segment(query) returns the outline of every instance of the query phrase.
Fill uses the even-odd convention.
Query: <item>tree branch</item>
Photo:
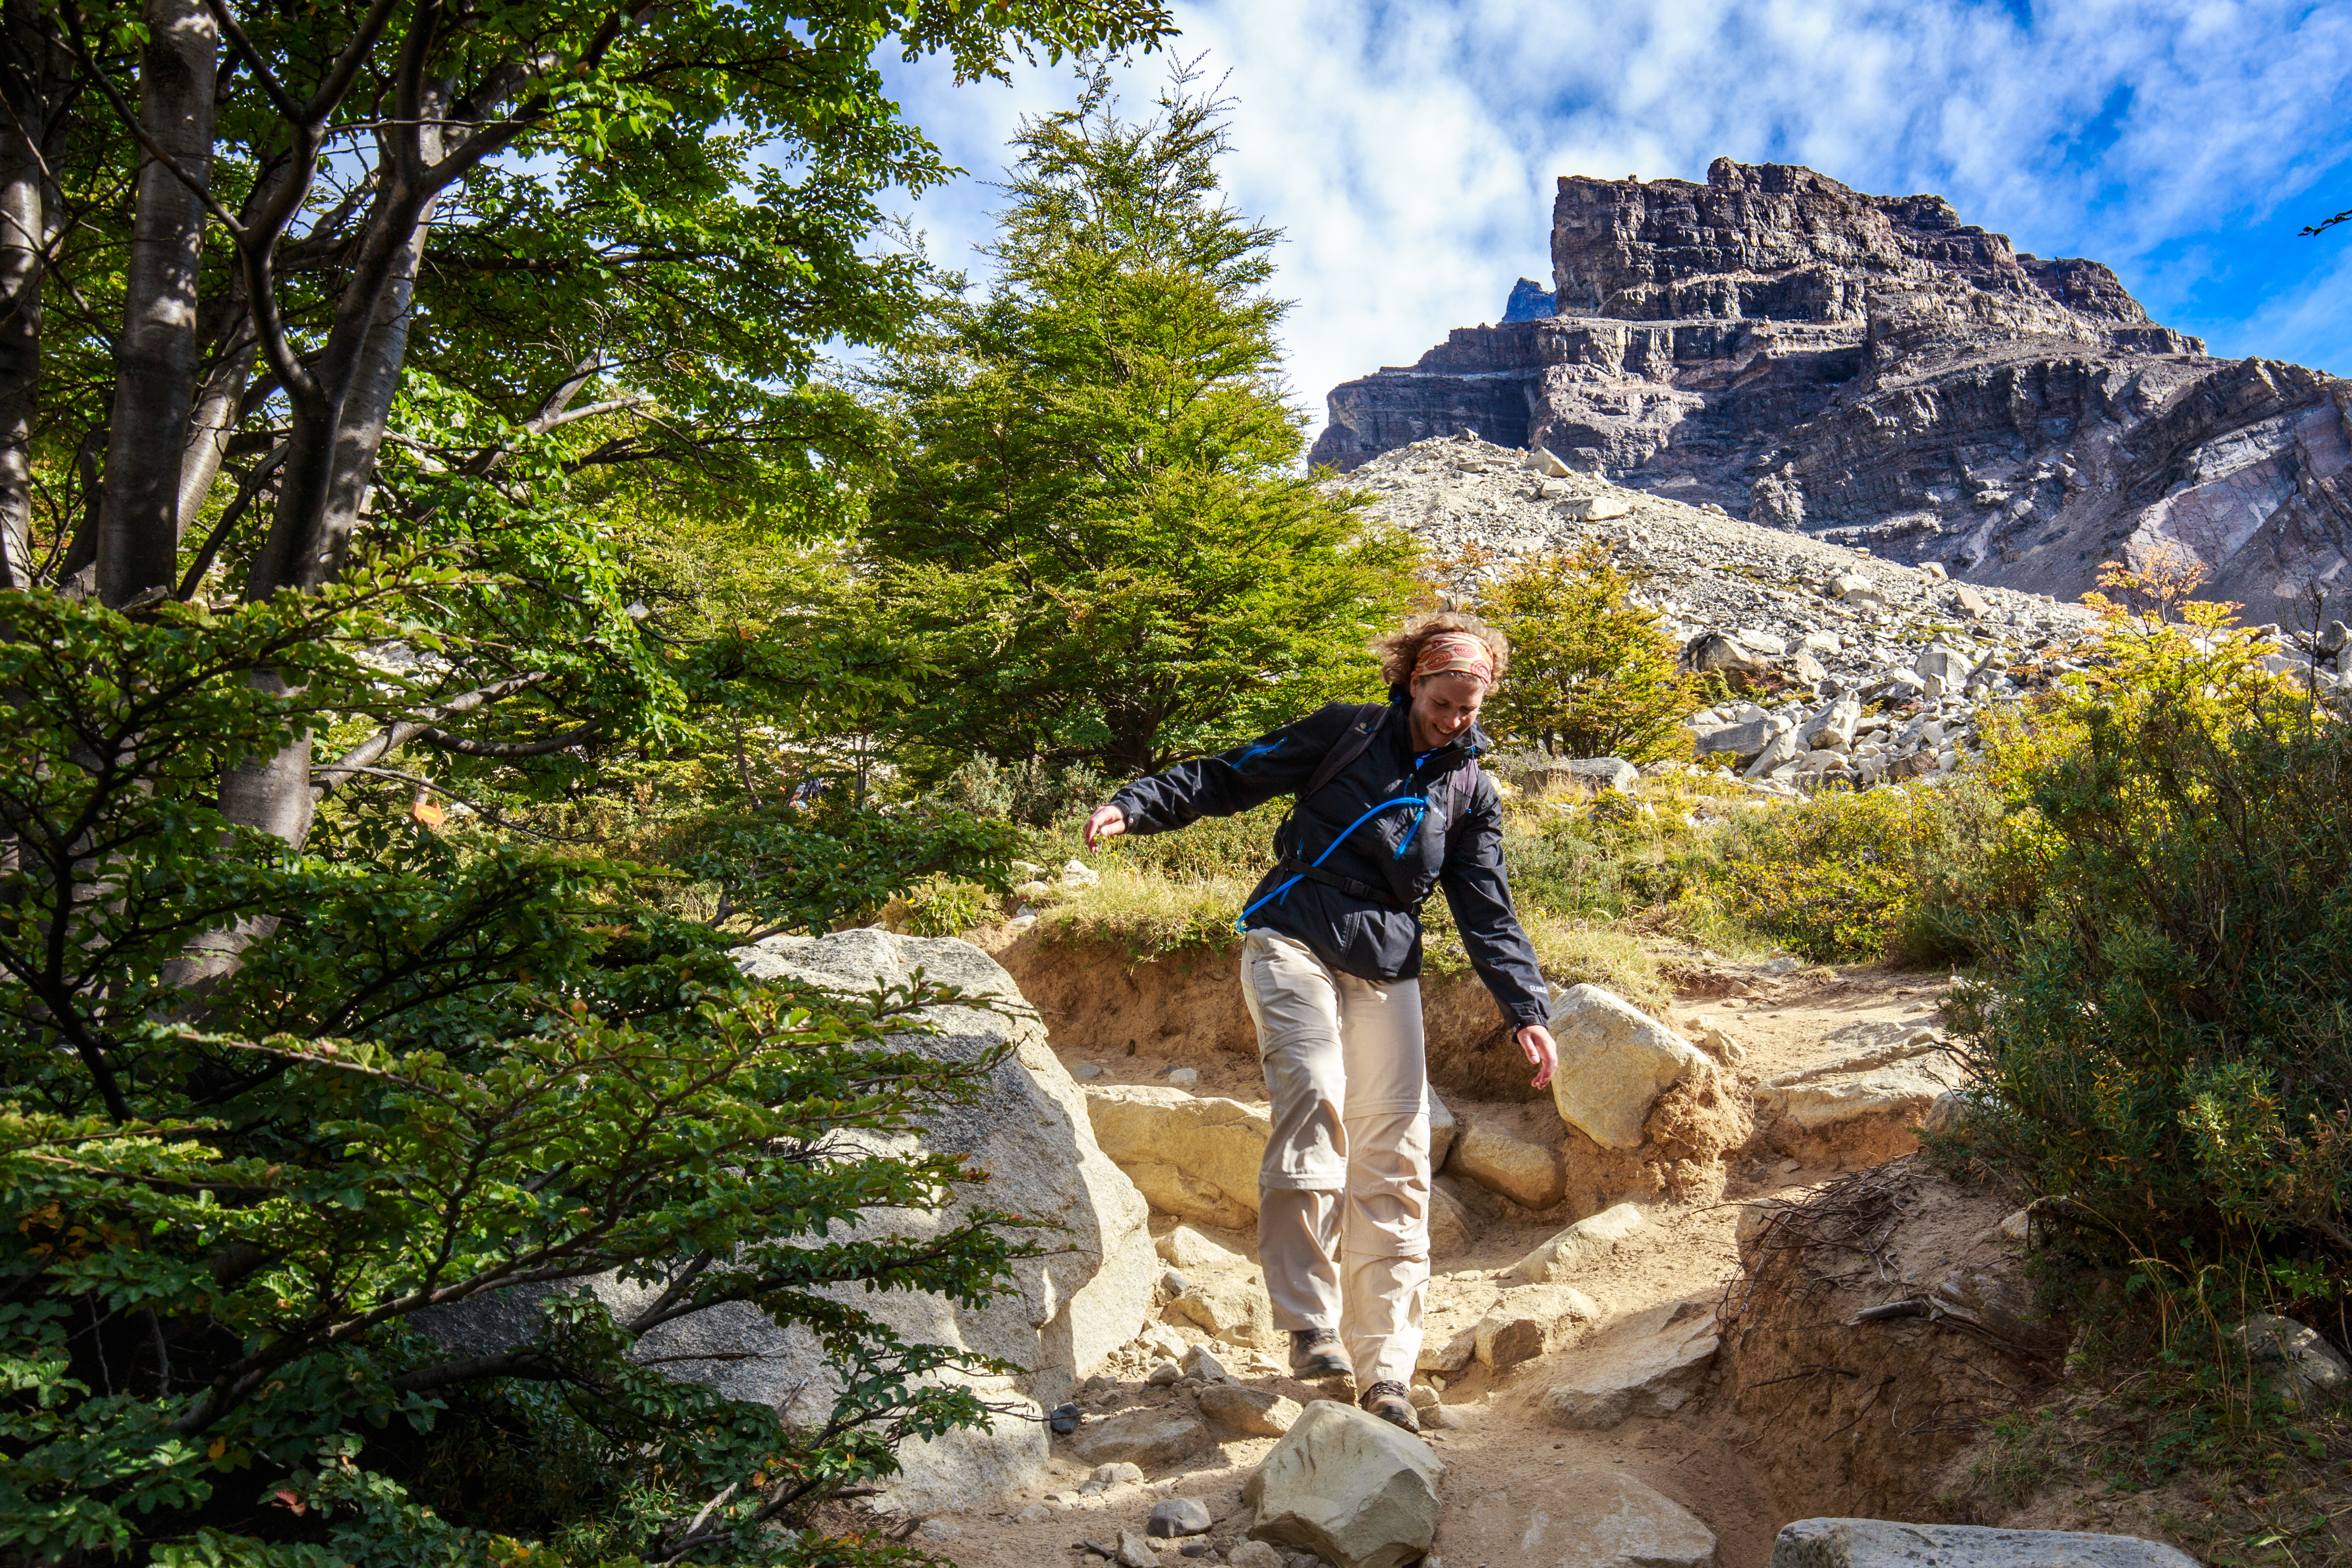
[[[473,710],[554,679],[552,671],[539,671],[496,682],[440,704],[415,718],[389,724],[336,761],[313,773],[310,785],[314,803],[321,801],[362,769],[372,767],[432,725],[432,721]]]

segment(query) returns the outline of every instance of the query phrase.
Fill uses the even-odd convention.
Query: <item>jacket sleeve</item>
[[[1450,836],[1439,879],[1470,961],[1514,1029],[1548,1022],[1551,999],[1528,939],[1516,915],[1501,853],[1501,806],[1493,784],[1481,774],[1466,813]]]
[[[1124,813],[1130,834],[1145,835],[1180,828],[1205,816],[1227,816],[1244,811],[1305,786],[1339,736],[1353,720],[1354,710],[1348,704],[1335,703],[1243,746],[1187,762],[1125,785],[1109,802]]]

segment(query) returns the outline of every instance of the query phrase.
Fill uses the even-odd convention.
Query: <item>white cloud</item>
[[[2260,1],[2083,0],[2035,6],[2030,27],[2000,6],[1943,0],[1672,0],[1649,7],[1588,0],[1345,5],[1298,0],[1192,0],[1178,6],[1183,55],[1205,51],[1238,99],[1228,183],[1240,207],[1286,229],[1278,289],[1299,302],[1286,328],[1295,386],[1318,415],[1326,388],[1383,363],[1409,363],[1454,326],[1495,320],[1516,277],[1549,278],[1548,213],[1557,174],[1701,178],[1712,156],[1804,163],[1868,192],[1945,194],[1967,220],[2011,233],[2023,251],[2094,257],[2115,267],[2160,321],[2186,313],[2230,351],[2296,358],[2352,344],[2351,273],[2311,250],[2254,255],[2325,204],[2315,193],[2345,167],[2338,134],[2352,101],[2352,9]],[[908,114],[974,175],[994,177],[1015,121],[1070,98],[1066,72],[1024,71],[1013,86],[950,86],[940,68],[891,67]],[[992,195],[968,179],[919,204],[943,259],[984,236]],[[1162,66],[1147,58],[1126,72],[1136,108],[1147,103]]]

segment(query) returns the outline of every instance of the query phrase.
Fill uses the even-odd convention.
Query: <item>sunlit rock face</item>
[[[1561,177],[1552,216],[1553,293],[1522,279],[1497,325],[1457,329],[1412,367],[1390,367],[1335,388],[1313,460],[1346,469],[1413,441],[1467,430],[1509,447],[1544,447],[1578,470],[1911,563],[1934,561],[1969,580],[2071,597],[2094,585],[2100,563],[2173,548],[2203,561],[2212,595],[2243,602],[2250,620],[2307,621],[2310,586],[2352,595],[2347,383],[2284,362],[2209,358],[2200,341],[2154,323],[2109,268],[2093,260],[2020,255],[2006,237],[1967,223],[1939,195],[1872,196],[1806,168],[1716,160],[1705,183]]]

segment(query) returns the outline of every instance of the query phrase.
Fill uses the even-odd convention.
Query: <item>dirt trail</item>
[[[1740,1203],[1756,1196],[1801,1196],[1838,1174],[1832,1166],[1804,1168],[1763,1150],[1759,1141],[1732,1161],[1720,1204],[1650,1207],[1648,1227],[1564,1278],[1597,1303],[1600,1316],[1557,1352],[1496,1374],[1475,1363],[1441,1394],[1461,1425],[1427,1435],[1447,1470],[1435,1553],[1454,1568],[1560,1562],[1559,1551],[1543,1551],[1538,1517],[1572,1510],[1576,1479],[1594,1470],[1625,1472],[1695,1513],[1717,1534],[1721,1568],[1766,1568],[1774,1534],[1790,1517],[1767,1470],[1742,1450],[1759,1436],[1722,1389],[1711,1388],[1673,1415],[1630,1419],[1606,1432],[1560,1430],[1546,1422],[1539,1397],[1577,1368],[1580,1352],[1611,1327],[1648,1310],[1687,1301],[1712,1314],[1738,1263],[1734,1234]],[[1077,1494],[1090,1469],[1057,1440],[1054,1489],[1013,1497],[1003,1512],[942,1519],[916,1534],[917,1543],[961,1565],[1090,1563],[1099,1560],[1072,1548],[1086,1538],[1114,1546],[1121,1527],[1141,1533],[1152,1503],[1171,1495],[1199,1499],[1217,1521],[1199,1560],[1223,1562],[1251,1523],[1238,1489],[1276,1439],[1229,1440],[1210,1456],[1088,1497]],[[1695,960],[1682,970],[1685,990],[1670,1020],[1689,1033],[1709,1019],[1747,1052],[1732,1072],[1747,1093],[1766,1078],[1818,1065],[1841,1050],[1826,1037],[1855,1023],[1930,1022],[1945,977],[1871,968],[1770,974],[1762,969]],[[1074,1039],[1056,1028],[1054,1046],[1067,1067],[1101,1068],[1096,1082],[1164,1084],[1171,1069],[1192,1068],[1191,1092],[1263,1100],[1255,1061],[1196,1036],[1148,1044]],[[1495,1204],[1483,1218],[1473,1251],[1438,1263],[1430,1306],[1494,1289],[1493,1279],[1567,1223]],[[1181,1396],[1141,1381],[1159,1353],[1128,1351],[1077,1396],[1090,1419]],[[1325,1393],[1275,1373],[1272,1360],[1213,1347],[1238,1379],[1306,1402]],[[1458,1112],[1532,1124],[1551,1113],[1548,1102],[1497,1104],[1447,1096]],[[1203,1231],[1244,1258],[1255,1251],[1247,1235]],[[1207,1337],[1188,1324],[1169,1326],[1190,1344]],[[1176,1563],[1176,1542],[1160,1542],[1162,1563]],[[1173,1228],[1174,1219],[1155,1215],[1155,1233]]]

